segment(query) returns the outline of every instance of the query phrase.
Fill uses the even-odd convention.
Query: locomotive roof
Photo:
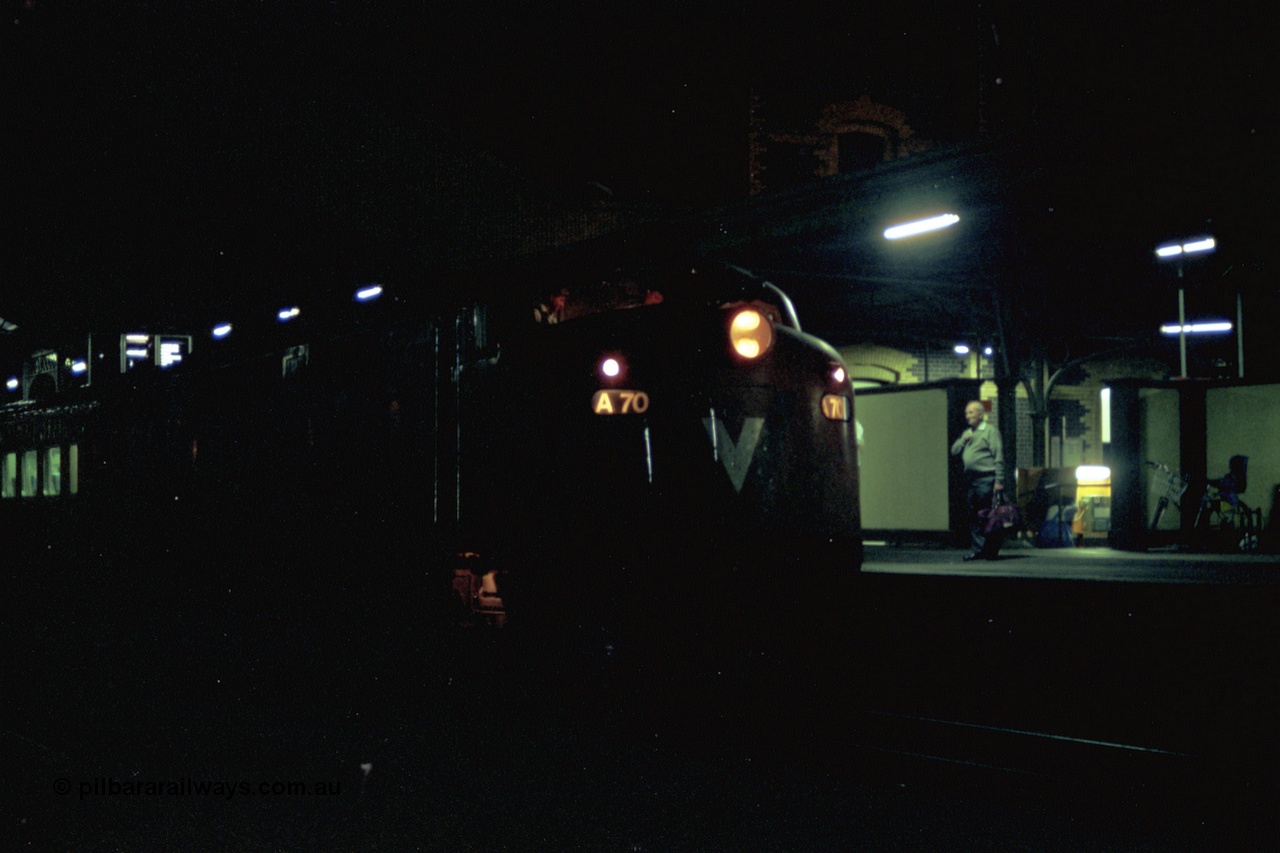
[[[591,272],[562,267],[530,281],[532,303],[551,306],[558,298],[568,303],[565,319],[607,311],[662,303],[693,306],[714,305],[740,301],[758,301],[776,305],[784,321],[798,329],[799,324],[789,297],[774,284],[739,267],[715,263],[691,264],[677,268],[670,265],[638,265]]]

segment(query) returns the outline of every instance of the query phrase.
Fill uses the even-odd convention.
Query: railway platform
[[[863,573],[882,574],[966,576],[1163,584],[1272,586],[1280,584],[1280,553],[1207,553],[1172,549],[1141,552],[1124,551],[1102,546],[1042,549],[1021,541],[1006,543],[997,560],[963,562],[966,549],[867,541],[864,545]]]

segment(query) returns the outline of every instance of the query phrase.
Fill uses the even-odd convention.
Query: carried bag
[[[1020,526],[1020,515],[1016,504],[1008,500],[1003,496],[1003,492],[996,492],[993,497],[991,509],[979,511],[979,516],[985,519],[984,534],[989,535],[998,531],[1014,529]]]

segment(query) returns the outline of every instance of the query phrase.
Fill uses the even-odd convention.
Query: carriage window
[[[36,449],[23,452],[21,466],[21,497],[32,497],[38,494],[37,488],[38,484],[38,457]]]
[[[309,344],[287,347],[282,357],[282,377],[286,378],[296,376],[309,364]]]
[[[3,481],[0,487],[0,497],[7,498],[12,498],[16,496],[17,463],[17,453],[6,453],[0,463],[0,475]]]
[[[61,447],[50,447],[45,450],[45,463],[43,473],[42,494],[49,496],[57,496],[61,494],[62,480]]]
[[[67,471],[68,483],[68,493],[74,495],[78,493],[78,444],[73,444],[69,446]]]

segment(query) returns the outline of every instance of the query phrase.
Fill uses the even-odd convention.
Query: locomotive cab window
[[[534,311],[535,322],[553,324],[591,315],[660,304],[664,301],[663,292],[653,285],[647,285],[629,276],[580,282],[550,287],[547,295],[539,301]]]
[[[743,270],[731,266],[722,268],[669,268],[617,270],[603,276],[576,275],[542,280],[535,300],[534,319],[541,324],[556,324],[596,314],[662,305],[678,308],[713,308],[754,307],[775,324],[800,329],[790,298],[776,286]]]

